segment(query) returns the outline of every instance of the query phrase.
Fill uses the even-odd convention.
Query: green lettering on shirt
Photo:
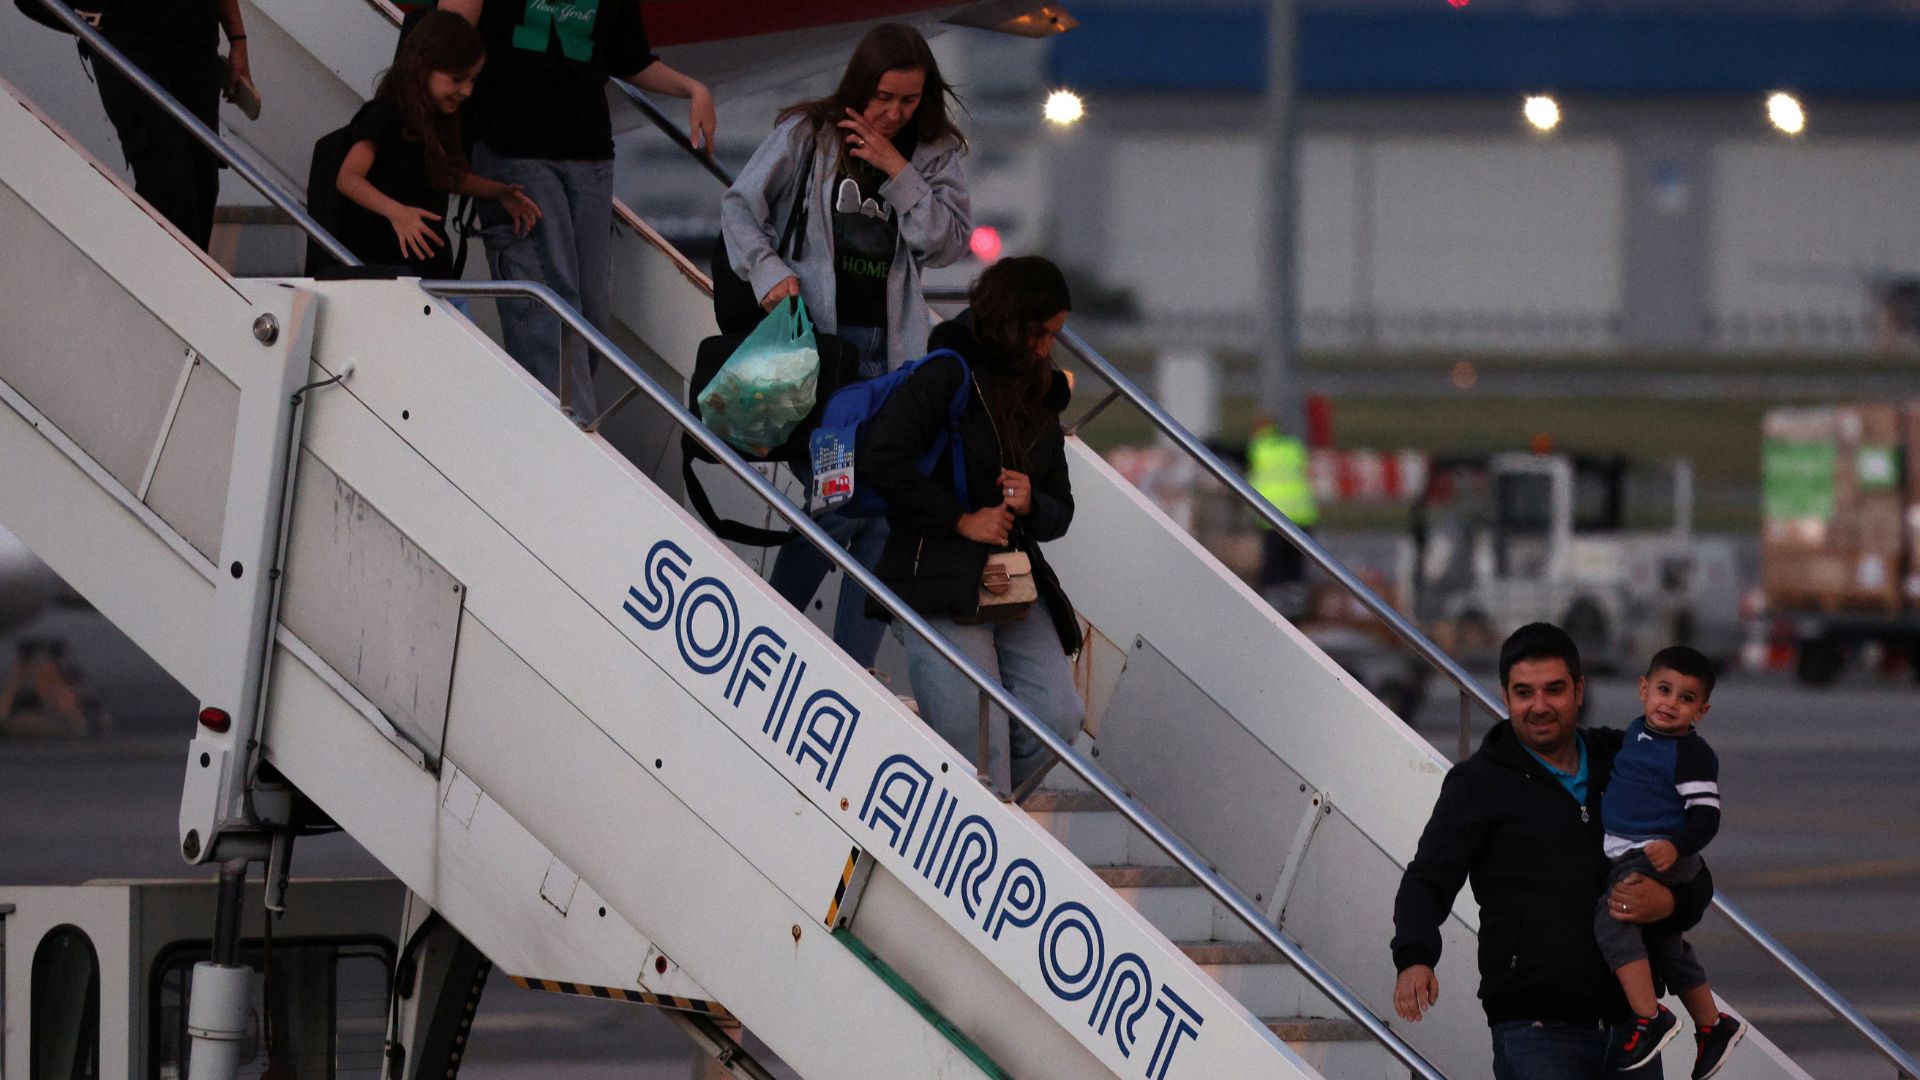
[[[545,54],[548,50],[551,34],[556,28],[564,55],[573,60],[584,63],[591,61],[593,53],[593,32],[601,0],[527,0],[522,23],[513,29],[512,44],[516,49]]]
[[[850,255],[842,255],[839,259],[839,268],[842,273],[852,276],[884,280],[889,276],[890,262]]]

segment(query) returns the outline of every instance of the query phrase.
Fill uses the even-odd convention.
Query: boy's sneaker
[[[1656,1015],[1650,1018],[1636,1018],[1632,1023],[1613,1025],[1610,1046],[1610,1059],[1615,1069],[1621,1071],[1635,1070],[1656,1060],[1662,1050],[1679,1032],[1679,1023],[1674,1014],[1664,1006],[1659,1006]]]
[[[1698,1029],[1696,1033],[1696,1062],[1692,1071],[1692,1080],[1708,1080],[1724,1066],[1731,1050],[1745,1035],[1745,1025],[1741,1020],[1723,1012],[1712,1026]]]

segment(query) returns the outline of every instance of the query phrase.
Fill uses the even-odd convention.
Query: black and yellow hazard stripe
[[[825,919],[825,925],[830,928],[834,927],[854,874],[860,852],[859,847],[853,847],[845,864],[841,876]]]
[[[731,1018],[731,1013],[718,1003],[676,996],[657,995],[646,991],[517,976],[510,976],[515,984],[525,989],[645,1004],[718,1018]]]

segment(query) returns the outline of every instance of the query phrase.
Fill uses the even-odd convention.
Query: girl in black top
[[[519,188],[472,174],[463,145],[459,114],[486,59],[478,32],[461,17],[449,12],[432,12],[408,31],[374,98],[355,115],[351,128],[355,139],[335,179],[338,191],[357,206],[344,223],[341,241],[366,264],[403,266],[425,278],[451,277],[452,265],[443,218],[448,192],[499,202],[522,236],[541,218],[541,211]]]

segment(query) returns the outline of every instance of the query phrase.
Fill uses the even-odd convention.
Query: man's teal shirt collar
[[[1577,771],[1571,774],[1561,771],[1522,743],[1522,748],[1546,769],[1578,803],[1585,806],[1590,772],[1587,747],[1583,735],[1576,730],[1575,737],[1579,755]]]

